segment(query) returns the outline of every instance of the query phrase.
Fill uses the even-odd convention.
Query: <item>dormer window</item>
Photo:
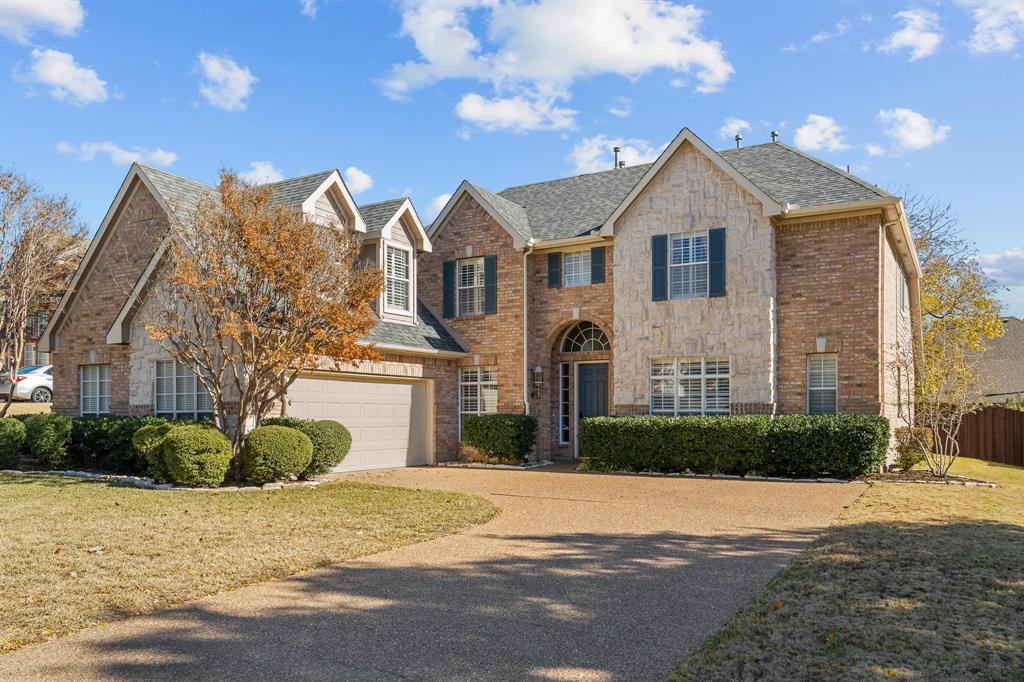
[[[404,313],[408,313],[411,308],[411,250],[389,244],[386,247],[385,270],[385,305],[387,310]]]

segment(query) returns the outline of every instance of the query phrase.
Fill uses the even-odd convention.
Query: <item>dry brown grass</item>
[[[1024,469],[963,458],[954,465],[953,474],[997,482],[999,489],[891,483],[875,483],[811,549],[804,553],[726,626],[679,667],[673,679],[700,680],[797,679],[1018,680],[1024,678]]]
[[[498,510],[484,498],[456,493],[377,486],[348,482],[324,484],[319,487],[231,493],[203,493],[139,490],[67,478],[0,475],[0,654],[93,625],[174,605],[218,592],[441,536],[490,519]]]

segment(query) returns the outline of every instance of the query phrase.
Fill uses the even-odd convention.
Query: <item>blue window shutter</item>
[[[591,284],[605,283],[605,247],[593,247],[591,250]]]
[[[547,262],[548,272],[548,288],[559,288],[561,285],[561,271],[562,255],[560,251],[555,253],[549,253]]]
[[[726,237],[724,228],[709,229],[708,250],[709,267],[708,278],[708,297],[721,297],[726,295]]]
[[[443,262],[443,318],[451,318],[455,317],[456,296],[456,261],[451,260]]]
[[[652,300],[656,301],[667,300],[668,296],[668,235],[653,235],[651,249],[652,259]]]
[[[485,314],[495,314],[497,311],[497,260],[496,256],[492,255],[484,257],[485,273]]]

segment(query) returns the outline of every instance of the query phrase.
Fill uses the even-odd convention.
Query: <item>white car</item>
[[[14,400],[30,400],[36,403],[51,403],[53,394],[53,370],[52,365],[35,365],[21,368],[18,372],[14,387]],[[0,386],[0,394],[5,396],[11,391],[10,382],[5,378]]]

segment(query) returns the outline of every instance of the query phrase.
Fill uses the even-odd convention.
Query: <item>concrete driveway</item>
[[[493,521],[463,533],[216,596],[175,608],[93,629],[0,658],[0,679],[51,679],[390,680],[652,680],[661,678],[740,608],[866,488],[861,484],[816,484],[575,474],[567,472],[421,468],[351,475],[347,478],[404,486],[452,489],[483,494],[503,510]]]

